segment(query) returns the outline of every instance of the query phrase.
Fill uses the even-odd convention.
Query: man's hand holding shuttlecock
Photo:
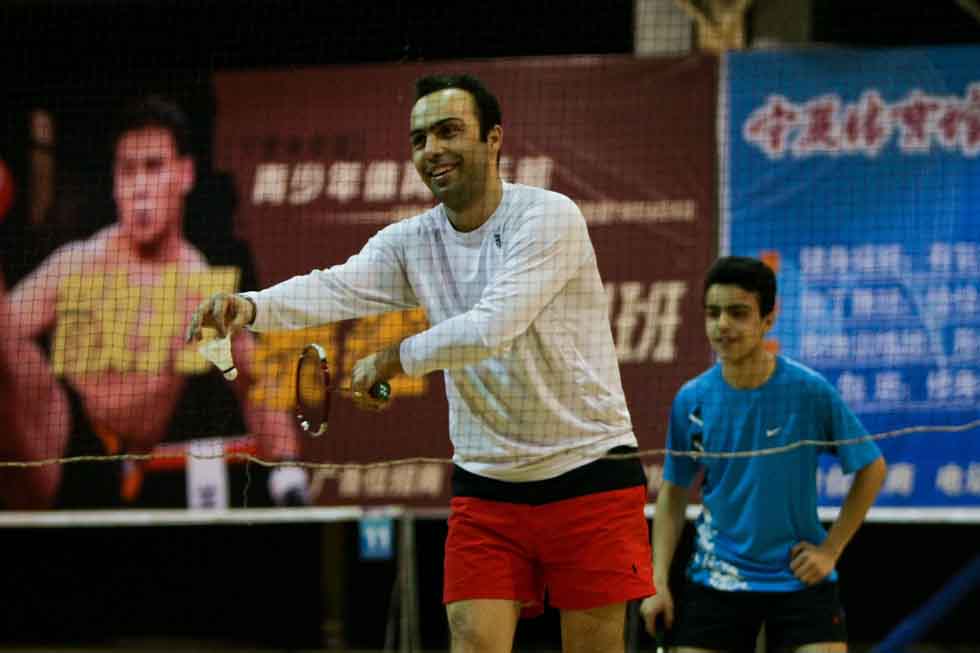
[[[228,381],[237,378],[237,370],[233,361],[231,350],[231,338],[235,333],[255,321],[255,307],[253,303],[240,295],[228,293],[218,293],[201,302],[195,311],[187,330],[186,339],[188,343],[199,342],[198,351],[218,368]],[[206,329],[212,329],[217,332],[217,337],[206,337]]]

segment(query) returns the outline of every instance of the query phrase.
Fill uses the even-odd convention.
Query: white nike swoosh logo
[[[777,427],[775,428],[766,430],[766,436],[768,437],[772,437],[776,435],[781,431],[781,427]]]
[[[692,413],[690,413],[689,416],[690,421],[694,423],[699,426],[703,426],[703,420],[699,418]]]

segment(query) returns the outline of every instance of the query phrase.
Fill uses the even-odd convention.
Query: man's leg
[[[532,610],[541,608],[544,598],[540,576],[528,553],[532,546],[527,540],[530,506],[458,496],[452,499],[445,550],[443,600],[447,607],[447,614],[451,635],[451,653],[504,653],[512,650],[515,630],[523,605]]]
[[[625,649],[625,625],[626,603],[618,603],[590,609],[578,610],[565,609],[560,611],[562,644],[562,653],[623,653]]]
[[[561,610],[562,648],[563,653],[584,653],[594,651],[598,653],[622,653],[625,649],[625,604],[620,603],[587,610]],[[669,649],[674,653],[723,653],[713,649],[682,647]],[[800,651],[797,653],[819,653],[815,651]]]
[[[521,608],[519,603],[515,601],[494,599],[475,599],[458,601],[447,604],[447,614],[451,637],[451,653],[508,653],[512,650],[514,635]]]
[[[638,485],[616,490],[603,491],[536,506],[532,522],[538,537],[536,544],[551,605],[560,610],[563,648],[565,652],[576,651],[623,652],[625,645],[626,602],[653,594],[649,529],[644,514],[647,487]]]

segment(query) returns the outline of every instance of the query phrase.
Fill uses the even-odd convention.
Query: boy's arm
[[[886,473],[886,466],[883,458],[879,457],[855,473],[854,481],[841,507],[838,516],[823,542],[817,545],[807,542],[801,542],[795,545],[791,552],[791,569],[800,580],[810,585],[820,582],[833,570],[839,557],[862,523],[883,484]]]
[[[652,546],[653,544],[654,582],[658,591],[668,587],[669,572],[685,523],[686,508],[688,503],[688,489],[664,480],[658,494],[654,519]]]
[[[880,457],[856,472],[853,483],[841,507],[838,516],[821,546],[834,555],[835,562],[859,528],[882,486],[886,475],[886,465],[883,458]]]
[[[674,616],[674,604],[669,584],[670,570],[679,540],[684,527],[688,494],[688,489],[665,480],[659,490],[655,513],[652,539],[653,543],[654,581],[656,594],[643,600],[640,610],[647,631],[655,637],[659,637],[657,619],[662,616],[665,625],[668,629],[673,626]]]

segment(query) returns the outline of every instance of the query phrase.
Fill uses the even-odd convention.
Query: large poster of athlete
[[[187,201],[198,182],[188,116],[176,101],[158,94],[134,98],[117,111],[107,136],[111,219],[76,238],[64,230],[43,232],[56,242],[50,252],[38,255],[44,245],[29,237],[31,220],[8,225],[4,262],[14,280],[0,284],[0,383],[3,387],[3,433],[0,439],[0,458],[6,465],[0,477],[0,505],[9,509],[140,507],[221,507],[302,501],[306,483],[292,470],[280,468],[271,475],[255,470],[263,482],[250,496],[243,494],[240,468],[228,454],[249,454],[277,462],[292,460],[300,453],[291,416],[249,400],[248,392],[264,381],[254,374],[255,341],[243,337],[235,343],[242,374],[235,383],[227,383],[182,339],[186,314],[203,296],[240,288],[243,274],[252,275],[247,256],[217,266],[189,239],[185,229]],[[24,183],[22,213],[29,214],[40,192]],[[60,186],[50,191],[98,194],[98,190]]]

